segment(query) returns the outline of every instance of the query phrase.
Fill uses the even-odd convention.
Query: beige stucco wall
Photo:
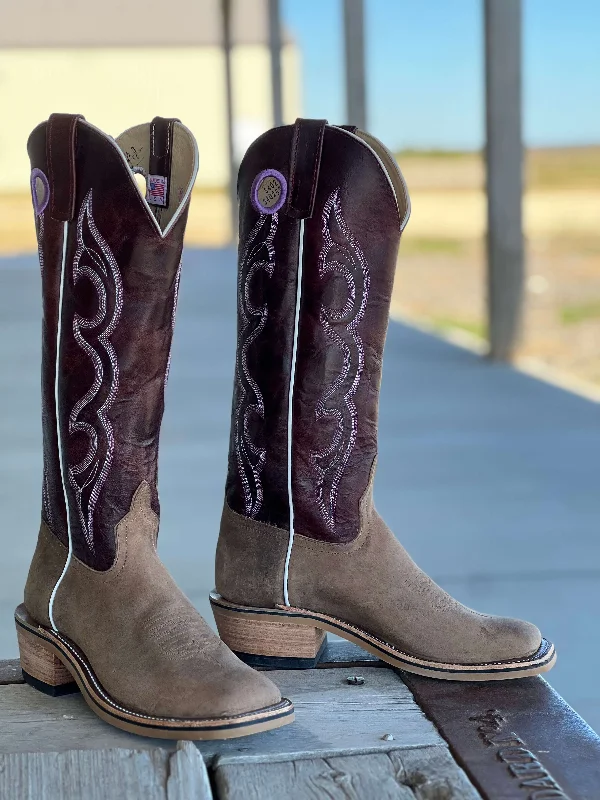
[[[196,135],[200,152],[199,187],[223,187],[228,179],[224,70],[224,57],[220,47],[174,48],[17,49],[0,51],[0,104],[6,122],[0,128],[0,192],[18,192],[27,189],[30,169],[26,151],[27,137],[34,126],[56,111],[81,113],[91,122],[114,136],[130,126],[158,115],[179,117]],[[248,145],[253,138],[272,124],[269,55],[265,45],[241,45],[234,49],[232,61],[234,84],[234,134],[238,150]],[[300,112],[299,54],[293,45],[287,45],[283,53],[285,116],[292,121]]]

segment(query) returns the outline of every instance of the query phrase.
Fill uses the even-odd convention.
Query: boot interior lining
[[[186,127],[175,121],[173,129],[172,160],[169,193],[169,207],[147,204],[163,232],[181,207],[195,179],[197,164],[195,144],[191,134]],[[124,154],[132,171],[143,175],[147,183],[150,153],[150,123],[145,123],[126,130],[115,141]]]

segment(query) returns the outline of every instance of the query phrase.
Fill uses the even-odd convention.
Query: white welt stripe
[[[68,556],[63,570],[52,592],[49,603],[49,617],[52,628],[57,631],[53,613],[54,600],[58,589],[66,573],[71,561],[73,552],[68,499],[63,469],[62,436],[59,408],[59,395],[60,355],[62,335],[62,322],[63,296],[65,280],[69,222],[65,222],[63,229],[63,245],[59,299],[56,354],[55,381],[55,406],[57,425],[57,439],[59,466],[66,511],[68,538]]]
[[[292,435],[293,403],[296,367],[300,309],[302,294],[303,254],[304,220],[300,220],[300,225],[297,276],[297,287],[294,326],[294,334],[288,400],[288,450],[287,454],[288,474],[289,531],[289,538],[284,571],[283,587],[284,603],[289,607],[288,583],[289,565],[292,551],[294,535],[294,513],[292,483]]]

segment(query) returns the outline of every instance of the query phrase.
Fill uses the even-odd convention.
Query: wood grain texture
[[[51,649],[41,639],[30,632],[18,626],[17,637],[19,645],[21,668],[36,679],[50,686],[57,687],[73,683],[73,676]]]
[[[213,612],[220,637],[235,653],[258,654],[262,656],[304,659],[314,659],[319,651],[325,637],[325,631],[314,627],[302,626],[277,619],[249,619],[247,615],[229,613],[214,605]]]
[[[7,800],[106,800],[122,798],[132,800],[212,800],[212,794],[205,766],[199,753],[190,743],[180,743],[174,755],[158,747],[153,750],[110,749],[102,750],[72,750],[60,753],[22,753],[0,754],[0,797]]]
[[[324,757],[389,750],[396,747],[413,747],[439,744],[443,742],[436,729],[421,711],[403,682],[389,669],[368,667],[357,669],[319,669],[307,671],[269,671],[269,676],[278,686],[284,695],[294,702],[296,713],[295,723],[283,729],[242,740],[214,743],[206,742],[198,743],[200,751],[207,757],[213,754],[219,754],[221,764],[251,761],[289,760],[295,758]],[[348,675],[361,675],[365,685],[353,686],[347,683]],[[392,734],[393,740],[381,739],[386,734]]]
[[[445,746],[434,746],[381,753],[267,764],[239,764],[217,765],[215,772],[215,784],[219,800],[295,800],[379,800],[479,800],[480,796],[451,757]]]
[[[48,696],[26,685],[8,685],[0,687],[0,753],[37,752],[63,752],[75,749],[103,749],[107,748],[152,749],[158,747],[173,751],[177,743],[135,736],[105,723],[93,714],[79,693],[56,698]]]
[[[169,768],[170,768],[166,786],[166,800],[211,800],[212,794],[208,773],[202,757],[192,741],[180,741],[174,754],[170,756]]]
[[[432,724],[425,716],[400,678],[391,669],[367,667],[358,669],[325,669],[306,671],[273,671],[268,674],[281,689],[283,695],[292,699],[296,708],[296,722],[286,728],[241,739],[198,743],[198,749],[207,759],[217,755],[230,763],[237,761],[302,758],[389,750],[394,747],[436,745],[443,741]],[[23,684],[0,687],[0,753],[34,751],[44,752],[123,747],[133,749],[162,748],[172,751],[174,743],[134,736],[106,724],[94,715],[78,694],[53,699]],[[350,686],[346,679],[349,674],[360,674],[366,680],[363,686]],[[385,734],[393,734],[393,741],[382,740]]]
[[[24,682],[21,671],[20,661],[17,659],[15,660],[0,660],[0,686],[10,684],[18,683],[22,684]]]

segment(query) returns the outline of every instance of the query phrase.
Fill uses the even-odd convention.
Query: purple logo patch
[[[260,172],[256,177],[253,182],[251,190],[251,200],[252,204],[257,211],[262,214],[272,215],[281,209],[285,202],[287,195],[287,182],[284,176],[278,171],[274,169],[268,169]]]
[[[30,182],[33,203],[35,215],[39,216],[43,213],[47,206],[50,198],[50,189],[48,180],[45,174],[39,168],[34,168],[31,173]]]

